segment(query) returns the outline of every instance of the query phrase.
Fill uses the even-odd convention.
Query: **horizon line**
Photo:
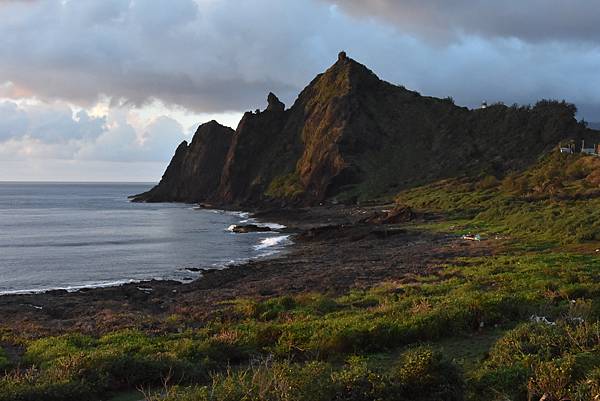
[[[0,184],[9,183],[32,183],[45,184],[43,183],[52,184],[52,183],[59,184],[103,184],[101,183],[110,184],[158,184],[159,181],[119,181],[97,180],[90,180],[86,181],[76,180],[0,180]]]

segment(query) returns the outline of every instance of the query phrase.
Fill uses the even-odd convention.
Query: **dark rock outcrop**
[[[407,206],[401,205],[396,205],[393,209],[374,213],[373,215],[363,220],[364,223],[380,224],[384,225],[391,224],[398,224],[408,222],[415,218],[415,214],[411,208]]]
[[[393,194],[404,188],[444,178],[468,175],[490,174],[498,176],[525,167],[566,139],[599,138],[598,132],[587,129],[575,119],[575,107],[564,102],[542,101],[533,106],[509,107],[499,104],[476,110],[456,106],[451,98],[443,99],[428,97],[381,80],[369,69],[341,52],[336,63],[324,73],[317,76],[300,94],[292,107],[288,110],[273,93],[269,93],[266,110],[244,115],[235,132],[212,122],[210,128],[200,127],[189,148],[183,144],[179,147],[160,184],[149,192],[135,199],[153,201],[208,201],[214,204],[310,204],[329,199],[345,202],[374,198]]]
[[[263,232],[269,232],[273,230],[269,227],[265,226],[261,226],[253,224],[249,224],[247,225],[236,225],[231,228],[231,231],[235,233],[242,233]]]

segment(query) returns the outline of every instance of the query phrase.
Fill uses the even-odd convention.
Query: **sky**
[[[158,181],[179,142],[191,139],[198,125],[213,119],[235,128],[244,111],[266,107],[266,95],[272,90],[290,107],[300,90],[316,75],[334,63],[340,50],[372,69],[381,78],[431,96],[453,97],[458,104],[474,108],[483,101],[528,104],[543,98],[564,99],[579,106],[579,118],[600,122],[600,41],[600,2],[585,0],[453,0],[5,0],[0,1],[0,181]]]

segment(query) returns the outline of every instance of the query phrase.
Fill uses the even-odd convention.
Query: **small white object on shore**
[[[461,237],[464,240],[477,241],[481,241],[481,236],[478,234],[474,235],[470,234],[466,234]]]

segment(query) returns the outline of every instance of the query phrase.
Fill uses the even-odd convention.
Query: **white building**
[[[597,154],[596,153],[596,147],[594,146],[590,148],[585,148],[585,142],[586,141],[582,140],[581,153],[593,155]]]

